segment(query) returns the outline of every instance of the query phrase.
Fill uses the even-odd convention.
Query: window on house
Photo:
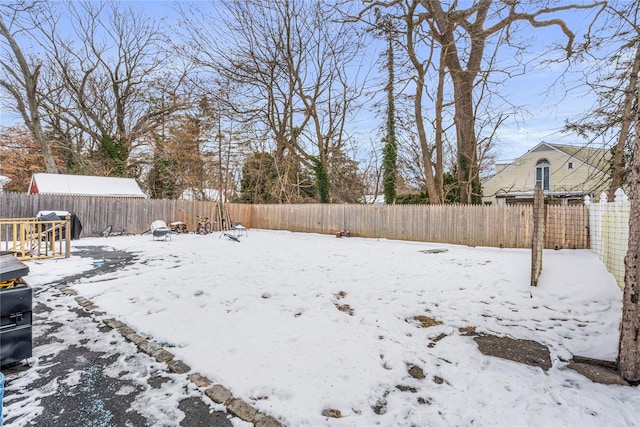
[[[546,191],[550,190],[550,165],[547,159],[542,159],[537,162],[535,172],[535,183],[541,185],[542,190],[546,190]]]
[[[569,163],[568,161],[567,168],[570,172],[571,171],[574,169],[574,164],[571,160]]]

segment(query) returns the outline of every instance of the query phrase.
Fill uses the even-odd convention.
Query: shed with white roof
[[[59,174],[36,173],[32,175],[31,181],[29,187],[29,194],[56,195],[69,195],[134,198],[146,199],[146,195],[135,180],[131,178],[106,177]]]

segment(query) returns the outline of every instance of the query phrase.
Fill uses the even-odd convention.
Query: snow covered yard
[[[630,387],[596,384],[565,367],[572,354],[610,360],[616,357],[622,293],[597,257],[588,250],[545,251],[539,287],[530,288],[530,251],[356,238],[259,230],[252,230],[238,243],[215,235],[175,235],[171,241],[153,241],[151,235],[84,239],[74,242],[75,252],[86,246],[105,246],[136,253],[136,262],[117,271],[78,281],[73,288],[111,315],[161,344],[197,371],[220,383],[261,410],[292,426],[527,425],[615,426],[639,425],[640,390]],[[538,341],[550,348],[553,366],[549,371],[481,354],[467,330]],[[93,260],[73,255],[70,259],[30,262],[29,284],[36,287],[54,283],[56,279],[93,268]],[[419,366],[426,377],[418,379],[408,372],[411,366]],[[322,413],[326,410],[339,410],[342,418],[328,418]],[[428,328],[416,319],[417,315],[434,320]],[[448,249],[438,253],[425,253],[433,249]]]

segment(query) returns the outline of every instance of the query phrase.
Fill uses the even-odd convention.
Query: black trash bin
[[[12,255],[0,255],[0,366],[24,360],[32,356],[32,289],[26,282],[23,277],[28,274],[28,266]]]
[[[75,213],[66,211],[40,211],[37,215],[37,219],[41,221],[51,221],[64,220],[68,215],[70,218],[70,234],[71,240],[75,240],[79,239],[82,229],[82,225],[79,219]],[[66,226],[63,232],[62,238],[66,238]],[[59,238],[61,236],[56,236]]]

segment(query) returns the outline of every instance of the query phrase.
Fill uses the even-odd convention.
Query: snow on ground
[[[567,368],[565,361],[576,355],[615,360],[622,295],[613,278],[594,254],[587,250],[545,251],[539,287],[530,288],[530,251],[409,242],[259,230],[252,230],[238,243],[216,235],[175,235],[171,241],[153,241],[151,235],[80,239],[73,246],[107,246],[137,254],[136,262],[115,272],[81,280],[72,287],[108,313],[161,344],[197,371],[220,383],[261,410],[292,426],[527,425],[611,426],[639,425],[640,393],[637,388],[596,384]],[[553,366],[549,371],[481,354],[472,338],[459,332],[464,327],[476,327],[476,331],[538,341],[550,347]],[[29,282],[34,288],[92,267],[92,260],[74,255],[70,258],[30,263]],[[424,329],[413,317],[426,315],[443,323]],[[408,366],[419,366],[427,377],[419,380],[409,375]],[[324,409],[340,410],[342,419],[327,418],[321,414]],[[448,250],[439,254],[422,251],[440,248]]]
[[[57,417],[64,416],[67,409],[73,412],[77,425],[105,426],[119,425],[110,409],[104,407],[104,395],[120,381],[130,384],[111,391],[116,395],[133,395],[130,409],[147,420],[147,425],[162,426],[177,426],[186,417],[179,408],[180,400],[188,398],[201,398],[202,392],[183,375],[171,373],[164,364],[139,351],[135,345],[126,341],[117,330],[98,329],[101,322],[88,316],[80,317],[73,310],[80,310],[74,297],[61,294],[59,290],[50,286],[46,287],[41,284],[37,289],[35,301],[44,305],[47,316],[40,314],[36,315],[33,322],[33,338],[40,343],[33,348],[33,357],[29,358],[29,368],[6,375],[1,425],[16,427],[42,425],[43,417],[47,426],[68,425]],[[80,266],[85,260],[71,258],[64,269],[53,269],[47,280],[57,280],[65,276],[64,272]],[[82,346],[90,352],[106,353],[97,366],[90,359],[85,358],[86,352],[66,351],[73,346]],[[45,409],[42,402],[45,398],[56,395],[61,399],[79,399],[80,402],[62,404],[55,398],[47,404],[58,403],[59,407]],[[40,271],[40,279],[44,278],[42,268],[51,261],[28,263],[32,270]],[[119,380],[110,383],[97,379],[96,369],[103,369],[102,375]],[[249,427],[252,425],[230,417],[230,422],[237,427]],[[59,376],[61,370],[54,367],[59,364],[76,366],[66,369],[66,374]],[[224,407],[209,401],[210,410],[225,411]],[[85,394],[96,396],[92,404],[86,406]],[[83,386],[83,393],[71,389],[78,384]],[[72,360],[60,361],[66,356]],[[102,390],[86,390],[95,387]]]

